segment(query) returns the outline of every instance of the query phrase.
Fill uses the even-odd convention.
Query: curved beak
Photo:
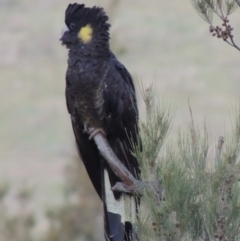
[[[62,43],[62,45],[66,45],[67,47],[68,49],[70,45],[74,43],[75,40],[76,42],[74,34],[70,31],[68,27],[65,25],[62,30],[61,32],[61,36],[60,40]]]
[[[69,31],[69,28],[65,25],[62,29],[61,34],[61,38],[62,38],[65,32]]]

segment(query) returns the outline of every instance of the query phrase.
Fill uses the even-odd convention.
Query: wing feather
[[[138,110],[137,106],[135,90],[132,78],[126,68],[114,57],[113,57],[111,61],[111,67],[105,81],[105,86],[108,87],[103,89],[104,101],[104,107],[106,115],[105,119],[106,119],[108,130],[108,140],[112,148],[116,154],[123,162],[129,170],[134,176],[138,178],[140,172],[138,164],[136,158],[132,154],[133,148],[133,144],[136,145],[138,144]]]

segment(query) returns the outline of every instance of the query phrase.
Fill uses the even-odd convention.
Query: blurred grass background
[[[0,117],[1,121],[0,130],[0,183],[8,182],[11,188],[5,201],[6,209],[11,214],[19,213],[18,196],[19,189],[26,185],[34,190],[28,206],[37,218],[36,233],[40,234],[49,227],[49,223],[43,218],[46,207],[60,207],[65,201],[63,194],[66,188],[67,178],[73,175],[67,171],[75,165],[76,153],[73,135],[68,114],[66,109],[64,92],[65,84],[65,73],[67,65],[67,51],[59,42],[61,30],[64,24],[64,13],[69,1],[45,0],[0,0],[0,71],[1,75],[0,84],[1,99],[0,106]],[[119,1],[107,0],[89,0],[84,3],[89,6],[97,5],[104,7],[110,17],[112,40],[111,45],[113,51],[136,79],[141,79],[146,86],[152,81],[156,79],[156,92],[159,97],[174,104],[177,111],[169,139],[174,138],[179,128],[185,129],[190,121],[187,101],[189,96],[196,124],[201,124],[205,118],[212,139],[215,140],[231,128],[230,114],[233,106],[238,102],[240,85],[239,76],[240,53],[219,39],[211,37],[208,26],[196,13],[189,0],[177,1],[145,0],[123,0]],[[97,235],[102,232],[101,205],[80,163],[78,170],[79,176],[79,199],[83,205],[85,212],[89,212],[88,218],[83,215],[85,224],[93,220]],[[237,43],[240,43],[240,24],[239,9],[230,16],[232,26],[235,27],[234,34]],[[139,107],[143,117],[142,103],[139,93]],[[95,200],[91,205],[91,200]],[[56,238],[52,240],[61,240]]]

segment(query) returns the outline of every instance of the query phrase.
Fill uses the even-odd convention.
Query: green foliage
[[[210,156],[208,135],[204,124],[203,128],[196,128],[194,123],[193,118],[188,132],[184,133],[180,132],[176,141],[172,143],[166,143],[166,134],[170,125],[169,107],[163,107],[159,109],[159,105],[156,102],[149,106],[148,102],[149,96],[153,96],[153,87],[144,91],[144,98],[147,110],[147,113],[157,113],[151,116],[151,122],[148,118],[143,126],[147,126],[147,128],[142,130],[143,143],[147,143],[152,149],[148,153],[143,147],[143,152],[136,152],[140,159],[142,158],[143,180],[150,184],[150,188],[147,188],[142,198],[142,208],[137,226],[138,233],[141,240],[235,240],[240,240],[240,214],[239,210],[240,204],[240,191],[239,180],[240,166],[239,162],[240,140],[240,108],[238,107],[235,115],[236,119],[232,135],[228,137],[224,150],[222,152],[223,138],[219,139],[215,160]],[[147,160],[152,160],[157,156],[155,164]],[[190,112],[192,117],[192,112],[190,107]],[[155,133],[163,133],[158,135]],[[151,132],[145,130],[152,130]]]
[[[240,6],[240,1],[238,0],[191,0],[192,3],[197,12],[203,19],[209,23],[210,27],[210,31],[212,35],[222,39],[228,43],[230,45],[240,51],[240,49],[236,44],[234,40],[233,31],[233,29],[229,22],[228,16],[239,6]],[[221,27],[218,26],[214,27],[213,24],[213,14],[217,15],[221,20],[223,22]]]
[[[213,14],[214,13],[222,19],[226,17],[234,11],[237,7],[237,1],[233,0],[191,0],[192,3],[198,14],[206,21],[210,24],[212,24],[212,20]]]

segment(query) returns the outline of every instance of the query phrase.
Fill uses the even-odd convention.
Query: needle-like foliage
[[[206,127],[200,128],[195,127],[193,118],[188,132],[184,133],[180,132],[176,141],[170,144],[165,142],[171,121],[171,113],[170,108],[165,105],[160,106],[154,99],[153,89],[152,86],[142,93],[145,101],[147,111],[147,117],[145,122],[141,124],[142,128],[141,132],[143,143],[143,151],[136,154],[141,162],[143,173],[142,180],[148,182],[149,186],[145,191],[141,199],[141,208],[137,230],[140,240],[148,241],[165,240],[187,240],[191,241],[200,240],[210,241],[215,240],[240,240],[240,188],[239,183],[240,165],[239,161],[240,157],[240,108],[238,107],[235,114],[236,118],[232,134],[226,137],[226,144],[224,144],[224,139],[220,136],[216,151],[216,155],[213,159],[209,153],[209,142]],[[190,112],[192,117],[192,112],[190,107]]]
[[[229,16],[239,5],[240,7],[240,0],[191,0],[191,2],[196,11],[200,16],[202,18],[210,25],[210,31],[212,35],[222,39],[228,43],[230,45],[240,51],[240,49],[236,44],[234,40],[233,32],[233,28],[232,27],[229,23]],[[214,27],[213,22],[213,16],[214,14],[218,16],[221,20],[223,23],[221,27],[218,26]]]
[[[221,19],[227,17],[237,8],[237,1],[233,0],[191,0],[192,3],[194,7],[201,17],[210,24],[212,24],[212,21],[213,13],[217,14]]]

